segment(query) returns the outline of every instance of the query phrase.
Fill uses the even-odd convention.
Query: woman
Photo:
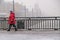
[[[15,13],[12,11],[10,11],[10,15],[8,21],[9,26],[8,30],[9,32],[12,26],[16,29],[14,30],[17,31],[17,29],[15,23]]]

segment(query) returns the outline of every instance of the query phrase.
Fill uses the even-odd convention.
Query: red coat
[[[11,12],[8,20],[8,24],[15,24],[15,13]]]

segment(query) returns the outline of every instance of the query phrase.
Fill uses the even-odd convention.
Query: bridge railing
[[[16,17],[16,25],[18,29],[60,29],[60,17]],[[9,27],[8,22],[8,18],[2,18],[2,20],[0,20],[0,28],[5,29]]]

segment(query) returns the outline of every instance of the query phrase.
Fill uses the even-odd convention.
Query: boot
[[[17,31],[17,28],[15,28],[15,31]]]
[[[10,29],[6,30],[9,31],[10,31]]]

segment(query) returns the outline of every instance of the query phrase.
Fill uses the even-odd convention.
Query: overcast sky
[[[25,6],[30,9],[33,8],[36,3],[36,0],[14,0],[16,2]],[[13,0],[3,0],[6,2],[12,2]]]
[[[60,0],[14,0],[15,2],[21,4],[25,6],[30,10],[32,10],[30,9],[36,7],[33,5],[38,4],[41,11],[41,14],[44,16],[60,16]],[[11,2],[11,4],[13,0],[3,0],[6,2]],[[39,13],[38,15],[40,15]]]

